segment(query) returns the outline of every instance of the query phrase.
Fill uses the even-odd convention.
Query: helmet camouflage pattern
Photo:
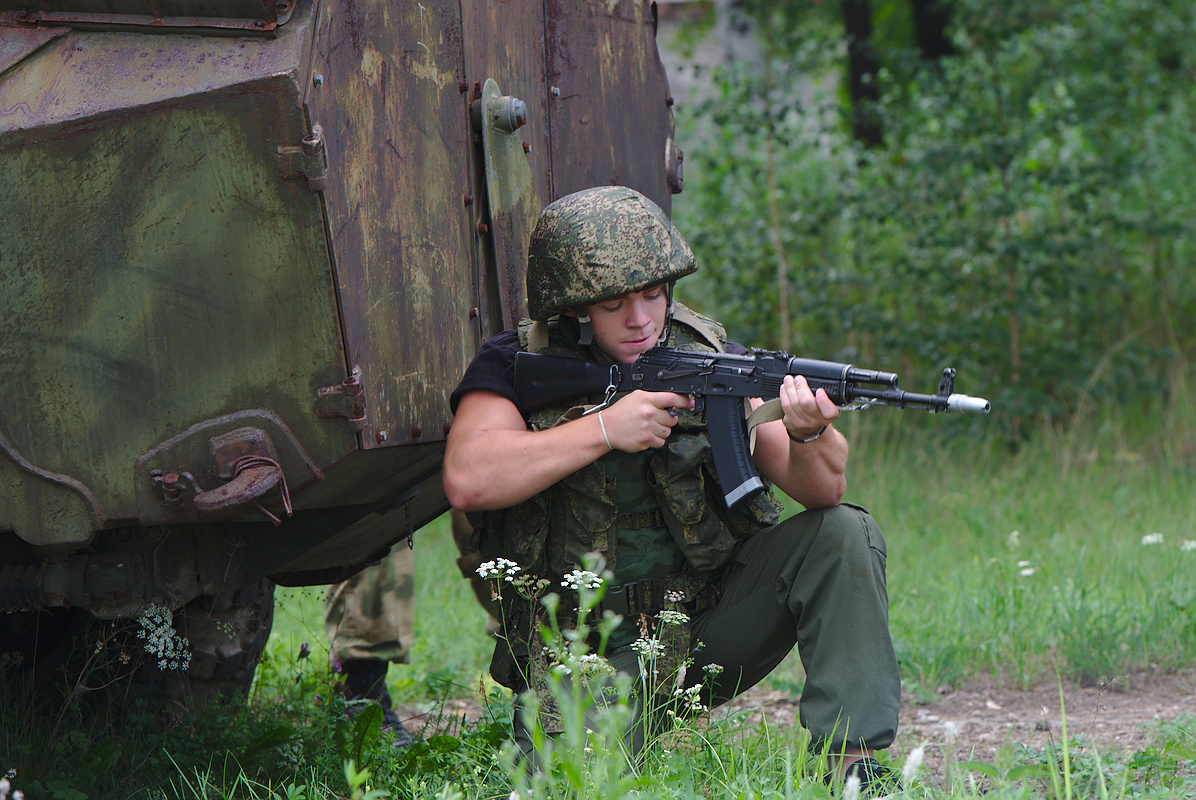
[[[627,187],[609,186],[584,190],[558,199],[544,208],[531,235],[527,275],[527,295],[529,314],[533,320],[545,320],[564,311],[600,302],[679,278],[696,271],[694,255],[666,214],[650,199]]]

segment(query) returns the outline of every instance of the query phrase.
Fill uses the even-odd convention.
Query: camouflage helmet
[[[604,301],[688,275],[696,270],[694,255],[666,214],[652,201],[632,188],[608,186],[584,190],[558,199],[544,208],[531,235],[527,274],[527,298],[530,318],[542,321],[567,310]]]

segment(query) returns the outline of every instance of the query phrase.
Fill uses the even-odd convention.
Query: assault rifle
[[[991,407],[987,400],[954,393],[955,369],[945,369],[936,395],[918,394],[897,389],[897,374],[863,369],[847,364],[795,357],[780,351],[753,350],[750,355],[718,354],[659,347],[646,351],[634,364],[602,365],[583,359],[518,352],[515,358],[515,391],[524,414],[603,392],[605,400],[585,413],[594,413],[609,404],[616,394],[640,389],[653,392],[668,391],[695,397],[695,411],[706,419],[716,471],[728,508],[764,490],[751,457],[742,399],[758,397],[768,400],[777,399],[785,375],[803,375],[813,392],[822,387],[835,404],[846,410],[856,410],[875,404],[939,412],[988,413]],[[780,419],[779,399],[763,418]]]

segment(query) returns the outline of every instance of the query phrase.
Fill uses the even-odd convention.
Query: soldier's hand
[[[670,392],[649,392],[638,390],[632,392],[601,412],[602,417],[601,424],[605,431],[610,448],[632,453],[663,446],[678,420],[672,409],[693,409],[694,401],[688,396]]]
[[[782,382],[780,397],[784,413],[783,422],[792,438],[805,439],[817,434],[840,416],[841,411],[821,387],[815,392],[811,390],[804,376],[791,376],[787,375]]]

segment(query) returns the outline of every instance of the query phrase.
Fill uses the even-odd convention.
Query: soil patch
[[[1099,753],[1133,754],[1154,744],[1158,723],[1196,715],[1196,670],[1169,674],[1135,673],[1098,686],[1063,685],[1061,706],[1060,687],[1052,683],[1028,689],[1009,688],[992,681],[974,683],[957,689],[944,689],[931,702],[921,702],[910,693],[903,697],[899,737],[892,749],[893,762],[901,764],[912,749],[925,744],[925,771],[940,776],[946,747],[951,746],[957,761],[976,760],[995,764],[1001,746],[1020,744],[1036,750],[1061,741],[1065,714],[1068,739],[1082,738]],[[770,726],[788,727],[797,724],[799,699],[783,692],[767,690],[757,686],[736,698],[729,708],[747,715],[746,724],[749,728],[766,718]],[[452,700],[436,711],[434,720],[412,708],[399,708],[413,731],[428,722],[431,729],[472,723],[481,714],[480,706],[468,700]]]
[[[990,681],[944,691],[930,703],[921,703],[912,695],[904,696],[899,735],[892,752],[899,764],[913,748],[926,743],[926,767],[932,771],[940,769],[945,747],[950,743],[957,760],[975,760],[994,763],[998,749],[1009,743],[1038,749],[1061,741],[1065,713],[1068,739],[1081,737],[1100,752],[1136,753],[1151,745],[1158,722],[1172,721],[1183,715],[1196,716],[1196,670],[1184,673],[1162,675],[1142,673],[1119,677],[1108,684],[1088,687],[1063,685],[1062,694],[1057,684],[1045,684],[1026,690],[1005,687]],[[765,691],[757,687],[734,700],[733,707],[757,718],[765,715],[771,725],[792,725],[797,716],[798,700],[782,693]]]

